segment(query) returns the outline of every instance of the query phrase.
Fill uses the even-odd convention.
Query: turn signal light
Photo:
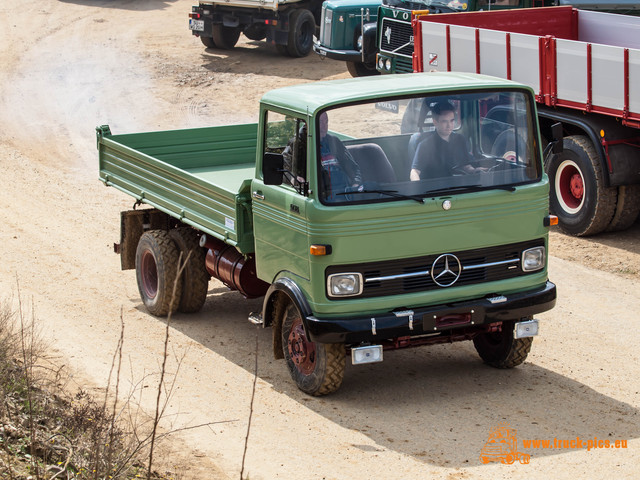
[[[545,227],[553,226],[558,225],[558,217],[554,215],[549,215],[544,218],[544,222],[543,223]]]
[[[316,256],[323,256],[331,254],[331,246],[329,245],[311,245],[310,248],[310,254]]]

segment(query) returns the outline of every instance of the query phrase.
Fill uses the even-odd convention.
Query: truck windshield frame
[[[506,88],[489,92],[478,90],[461,93],[438,93],[423,97],[393,97],[330,107],[319,112],[315,118],[316,136],[315,154],[318,198],[323,204],[334,206],[384,202],[413,201],[432,196],[455,195],[488,190],[516,191],[516,186],[539,182],[543,174],[534,102],[529,91]]]

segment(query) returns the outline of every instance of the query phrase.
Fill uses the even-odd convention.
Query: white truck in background
[[[550,208],[558,216],[560,227],[569,234],[583,236],[626,229],[637,220],[640,210],[640,70],[640,17],[574,9],[568,5],[512,11],[480,12],[416,16],[413,22],[415,42],[413,63],[414,71],[451,71],[480,73],[518,81],[533,87],[542,137],[551,138],[551,126],[561,122],[564,133],[564,148],[562,153],[551,156],[544,166],[550,178]],[[497,137],[491,148],[501,154],[513,156],[518,145],[503,146]],[[509,114],[496,107],[489,115],[498,119]],[[488,131],[487,142],[493,139]]]
[[[256,41],[265,40],[276,47],[279,53],[293,57],[303,57],[309,54],[313,45],[313,38],[318,28],[322,4],[322,0],[230,0],[228,1],[200,1],[198,5],[193,6],[189,18],[189,27],[193,35],[198,36],[206,48],[232,49],[236,44],[241,33],[250,39]]]

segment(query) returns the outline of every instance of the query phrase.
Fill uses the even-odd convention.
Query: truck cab
[[[498,86],[487,77],[434,74],[408,79],[400,94],[397,83],[390,76],[365,82],[333,82],[322,86],[320,96],[317,83],[268,92],[261,104],[262,131],[258,146],[261,154],[252,188],[257,275],[271,283],[261,319],[281,332],[273,336],[280,339],[293,376],[303,390],[315,368],[308,352],[323,349],[323,356],[331,358],[324,345],[347,346],[355,363],[361,357],[381,359],[383,349],[472,338],[482,357],[490,363],[513,366],[521,360],[494,347],[493,341],[507,337],[509,345],[531,339],[513,339],[515,324],[553,306],[556,288],[547,281],[548,183],[543,169],[532,93],[508,83]],[[409,178],[417,152],[437,134],[432,110],[435,104],[446,101],[455,107],[455,133],[465,140],[469,154],[451,161],[451,168],[440,169],[427,161],[420,179]],[[291,313],[278,321],[279,297],[290,306]],[[322,378],[312,389],[333,389],[333,381]],[[443,87],[424,94],[424,82]],[[465,172],[467,164],[474,166],[474,173]],[[499,321],[510,316],[513,323]],[[291,98],[303,99],[297,106]]]

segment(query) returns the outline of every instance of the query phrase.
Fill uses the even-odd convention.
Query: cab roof
[[[409,96],[435,93],[445,91],[452,91],[459,93],[463,90],[497,89],[519,87],[531,90],[530,88],[518,83],[485,75],[456,72],[426,72],[422,73],[395,75],[386,75],[314,82],[280,88],[268,92],[260,99],[263,105],[282,108],[304,114],[314,114],[323,109],[335,105],[395,96]]]

